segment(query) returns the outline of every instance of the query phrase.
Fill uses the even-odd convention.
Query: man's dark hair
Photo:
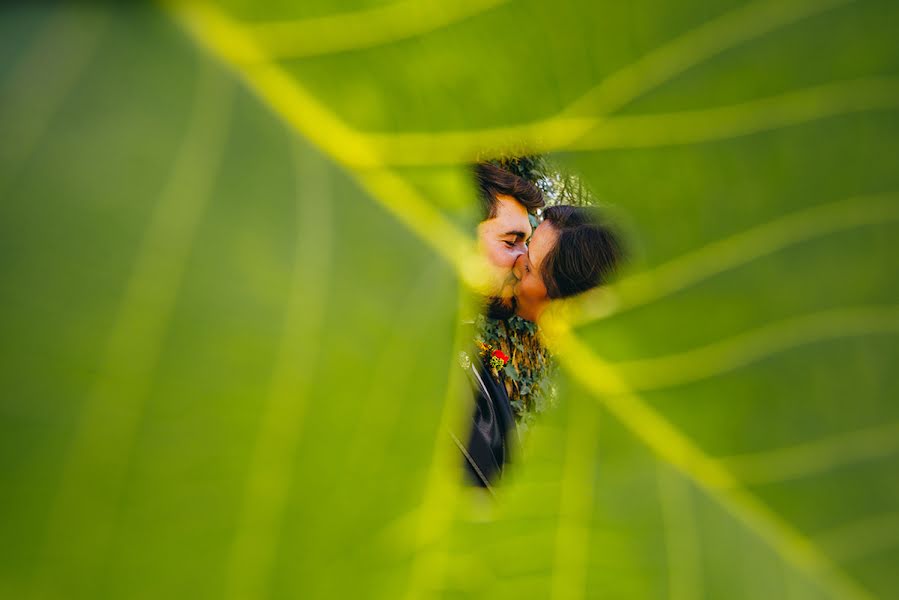
[[[512,196],[530,212],[545,205],[543,195],[538,187],[529,181],[504,169],[489,163],[479,163],[474,166],[475,175],[482,204],[482,220],[490,219],[496,216],[497,194]]]
[[[624,248],[619,234],[598,208],[561,205],[547,208],[544,212],[544,223],[551,223],[558,233],[558,241],[544,258],[541,267],[542,278],[549,298],[553,299],[569,297],[603,284],[607,283],[624,258]]]

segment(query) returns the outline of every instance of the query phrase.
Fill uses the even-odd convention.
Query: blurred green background
[[[899,418],[897,237],[899,157],[899,4],[888,0],[554,2],[518,0],[304,2],[226,0],[219,3],[102,4],[6,3],[0,14],[0,598],[510,597],[533,598],[899,598]],[[459,458],[446,429],[457,427],[469,408],[455,357],[467,311],[463,266],[476,219],[464,165],[481,153],[512,148],[540,151],[581,174],[599,201],[616,208],[633,239],[636,256],[611,292],[589,299],[560,342],[560,405],[533,431],[494,499],[460,486]]]

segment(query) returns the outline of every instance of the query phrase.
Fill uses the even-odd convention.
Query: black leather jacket
[[[479,360],[473,360],[464,366],[472,386],[475,401],[472,419],[472,427],[466,447],[462,449],[465,459],[465,469],[470,483],[488,488],[501,476],[505,465],[509,460],[511,441],[515,424],[509,398],[505,388]]]

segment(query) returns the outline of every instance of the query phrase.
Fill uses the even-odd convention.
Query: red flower
[[[498,349],[493,351],[492,356],[497,358],[501,360],[504,364],[508,362],[509,361],[509,357],[500,350]]]

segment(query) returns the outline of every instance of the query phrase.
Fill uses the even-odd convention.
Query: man
[[[514,313],[514,304],[510,298],[514,281],[512,269],[517,259],[525,255],[527,251],[526,242],[533,232],[528,212],[544,206],[542,192],[530,182],[508,171],[487,163],[480,163],[474,169],[481,205],[483,219],[477,229],[479,250],[487,265],[490,275],[486,291],[487,313],[491,318],[508,318]],[[466,472],[473,483],[487,487],[501,470],[508,456],[505,434],[514,423],[510,402],[504,387],[495,378],[489,365],[482,361],[467,359],[464,365],[474,390],[475,404],[471,430],[466,446],[456,440],[465,457]]]
[[[537,228],[531,239],[527,253],[519,255],[512,269],[518,281],[514,286],[513,305],[518,316],[535,322],[553,299],[570,297],[607,282],[623,257],[623,248],[619,237],[597,209],[591,207],[555,206],[544,210],[544,221]],[[472,482],[487,487],[501,473],[508,458],[507,435],[514,425],[505,388],[490,375],[482,372],[473,429],[466,458]]]
[[[478,246],[490,274],[486,294],[489,315],[494,318],[508,318],[514,312],[507,299],[511,296],[510,276],[515,261],[527,251],[526,243],[532,232],[529,213],[544,206],[543,194],[534,184],[508,171],[488,163],[481,163],[475,166],[475,177],[481,202],[482,220],[477,228]],[[501,298],[506,294],[506,302]]]

